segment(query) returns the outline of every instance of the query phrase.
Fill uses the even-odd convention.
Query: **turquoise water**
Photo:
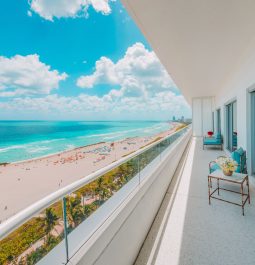
[[[105,142],[109,142],[135,136],[149,136],[169,129],[169,123],[165,122],[141,121],[129,122],[131,121],[105,122],[94,122],[72,121],[0,121],[0,162],[11,162],[29,159],[43,156],[78,147],[104,141]]]

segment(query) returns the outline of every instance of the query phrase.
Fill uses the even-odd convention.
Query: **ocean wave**
[[[103,140],[107,140],[116,139],[118,137],[114,136],[107,136],[109,137],[104,137]]]
[[[105,137],[103,136],[123,136],[121,135],[126,136],[124,135],[131,132],[135,132],[138,131],[136,132],[142,131],[145,129],[143,128],[135,128],[137,129],[132,129],[120,131],[107,133],[97,134],[90,135],[84,136],[80,136],[76,138],[80,139],[84,139],[98,137],[104,137],[105,140]]]
[[[27,147],[24,145],[15,145],[7,147],[3,148],[0,148],[0,153],[6,152],[14,149],[24,149]]]
[[[78,136],[77,139],[84,139],[96,137],[101,136],[111,135],[113,133],[104,133],[100,134],[96,134],[83,136]]]
[[[65,138],[60,138],[58,139],[46,140],[38,141],[30,143],[22,144],[18,145],[14,145],[2,148],[0,148],[0,153],[9,151],[15,149],[23,149],[34,148],[32,147],[37,146],[41,144],[48,144],[54,142],[66,140]],[[42,148],[48,148],[46,147],[39,147]]]
[[[108,133],[96,134],[84,136],[80,136],[76,138],[80,139],[84,139],[98,137],[111,136],[109,135],[115,136],[113,135],[118,135],[122,132],[111,132],[113,133]]]
[[[45,140],[35,142],[32,144],[39,144],[37,143],[41,144],[45,144],[55,142],[66,140],[66,138],[59,138],[59,139]]]
[[[156,125],[155,127],[155,125],[151,127],[146,128],[146,129],[143,131],[147,133],[154,132],[167,129],[167,126],[164,124],[160,125]]]
[[[41,146],[40,148],[39,146],[37,147],[28,148],[25,150],[29,153],[42,153],[42,152],[50,150],[50,148],[45,146]]]
[[[66,144],[66,150],[70,150],[75,148],[76,146],[72,144],[68,144],[67,146]]]

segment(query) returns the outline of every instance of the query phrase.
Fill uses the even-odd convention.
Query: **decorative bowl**
[[[223,169],[223,174],[226,176],[232,176],[233,172],[234,171],[228,170]]]

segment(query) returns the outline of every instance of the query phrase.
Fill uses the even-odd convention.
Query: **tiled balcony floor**
[[[244,217],[241,213],[241,208],[224,202],[213,200],[210,207],[208,203],[208,188],[207,184],[208,166],[209,161],[213,160],[224,152],[212,149],[202,150],[202,140],[194,137],[185,153],[167,193],[164,201],[137,259],[136,265],[150,264],[161,265],[255,265],[255,205],[254,178],[250,177],[251,204],[246,204]],[[237,194],[226,192],[221,192],[220,196],[240,203],[241,197]]]

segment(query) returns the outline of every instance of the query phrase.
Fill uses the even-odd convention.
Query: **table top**
[[[232,176],[225,176],[222,171],[222,170],[217,169],[219,170],[217,170],[209,174],[209,178],[210,177],[231,182],[237,183],[241,183],[245,181],[245,179],[249,176],[246,174],[238,173],[234,172]]]

